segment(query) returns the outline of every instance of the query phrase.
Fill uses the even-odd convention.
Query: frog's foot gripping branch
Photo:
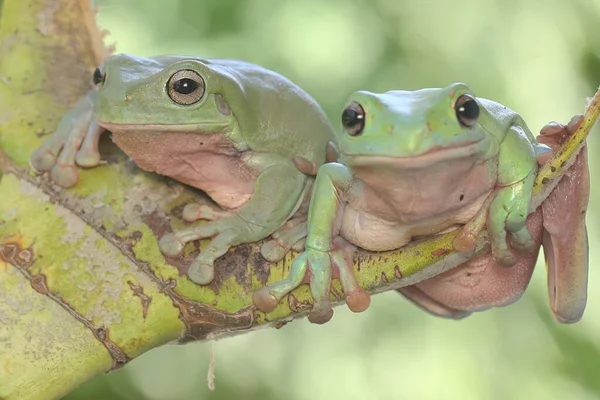
[[[247,241],[251,230],[248,223],[236,215],[226,217],[212,221],[202,225],[180,230],[164,235],[159,242],[159,247],[162,253],[170,257],[179,257],[183,252],[185,245],[189,242],[202,239],[213,238],[210,242],[190,265],[188,272],[188,277],[194,282],[201,285],[206,285],[213,281],[215,275],[214,270],[214,263],[216,259],[222,256],[232,247],[238,245]]]
[[[282,260],[292,249],[298,252],[303,251],[305,246],[305,239],[307,235],[307,215],[296,217],[291,219],[272,235],[272,239],[264,243],[261,247],[261,254],[268,262],[276,263]]]
[[[83,167],[94,167],[100,163],[100,154],[98,148],[99,137],[105,130],[92,120],[93,108],[93,91],[79,100],[76,104],[61,120],[55,133],[37,149],[33,153],[30,159],[30,164],[33,169],[39,172],[50,172],[51,179],[60,186],[66,188],[74,186],[80,180],[76,165]]]
[[[333,315],[333,310],[329,299],[332,279],[338,275],[345,294],[347,306],[354,312],[362,312],[370,306],[370,295],[359,286],[353,274],[353,253],[356,248],[338,236],[334,241],[333,250],[325,252],[309,248],[294,260],[288,277],[282,280],[263,287],[254,293],[253,300],[258,309],[264,312],[272,312],[284,296],[308,280],[314,301],[314,306],[308,318],[311,322],[321,324],[330,320]]]

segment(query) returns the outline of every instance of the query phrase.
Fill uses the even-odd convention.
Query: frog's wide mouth
[[[396,156],[389,154],[350,154],[346,153],[341,156],[342,162],[350,166],[358,167],[362,166],[383,165],[391,165],[401,168],[419,168],[437,163],[460,159],[466,159],[483,153],[487,150],[489,146],[487,146],[489,138],[485,138],[477,141],[473,140],[460,142],[447,146],[435,146],[419,154],[407,156]]]
[[[229,124],[221,122],[213,122],[205,121],[196,123],[174,124],[155,124],[133,123],[119,123],[97,120],[98,125],[110,131],[134,131],[157,132],[187,132],[216,133],[224,131],[222,130]]]

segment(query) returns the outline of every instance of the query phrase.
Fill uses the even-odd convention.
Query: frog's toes
[[[75,161],[79,166],[88,168],[98,166],[100,163],[100,154],[97,150],[95,151],[92,149],[87,148],[83,148],[77,152]]]
[[[185,221],[192,222],[201,219],[204,213],[203,206],[200,205],[196,203],[190,203],[185,206],[182,213],[182,217]]]
[[[269,262],[274,263],[278,262],[284,258],[288,251],[288,250],[281,245],[277,239],[273,239],[275,240],[270,240],[264,243],[261,247],[260,251],[263,258]]]
[[[253,297],[253,301],[257,308],[261,311],[268,313],[274,311],[279,303],[279,299],[275,295],[271,293],[268,287],[263,287],[254,292]]]
[[[44,147],[40,147],[33,152],[31,156],[29,161],[31,167],[35,170],[39,172],[45,172],[51,170],[54,165],[56,164],[57,156],[51,149]]]
[[[214,270],[214,266],[211,264],[199,263],[197,260],[190,264],[188,271],[188,275],[189,279],[196,283],[200,285],[206,285],[210,283],[214,280],[215,274]]]
[[[474,250],[476,246],[477,242],[477,236],[475,233],[465,230],[459,230],[459,231],[453,240],[453,248],[457,251],[461,253],[468,253]]]
[[[332,317],[334,313],[332,307],[320,309],[314,309],[310,312],[308,316],[308,320],[312,323],[317,324],[323,324],[328,322]]]
[[[303,238],[298,241],[292,246],[292,250],[296,251],[297,252],[301,252],[305,250],[306,240],[306,238]]]
[[[74,165],[65,165],[57,164],[52,167],[50,174],[52,180],[58,185],[64,188],[69,188],[73,186],[78,182],[79,176],[77,169]]]
[[[516,264],[517,260],[516,256],[511,252],[511,251],[507,250],[506,251],[498,252],[495,254],[493,254],[493,258],[495,259],[497,263],[503,267],[512,267]]]
[[[304,242],[307,232],[307,222],[306,218],[297,218],[291,220],[278,230],[271,235],[272,239],[264,243],[261,247],[261,254],[267,261],[274,262],[278,262],[284,258],[292,249],[300,248],[300,252],[304,247]]]
[[[350,310],[356,313],[362,312],[368,309],[370,305],[370,295],[366,291],[359,287],[358,289],[346,294],[346,303]]]
[[[174,233],[168,233],[161,238],[159,242],[159,247],[162,253],[170,257],[177,257],[181,255],[185,246],[185,243],[178,239]]]

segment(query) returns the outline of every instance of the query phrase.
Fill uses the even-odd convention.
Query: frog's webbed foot
[[[278,230],[272,234],[272,239],[264,243],[261,247],[261,254],[266,260],[275,263],[283,259],[288,252],[293,249],[296,251],[302,251],[304,248],[305,239],[307,235],[307,216],[293,218],[287,222]]]
[[[83,98],[68,112],[64,115],[52,136],[33,152],[30,158],[30,164],[33,169],[39,172],[49,171],[52,180],[60,186],[67,188],[76,184],[79,178],[75,164],[84,167],[94,167],[100,163],[100,156],[98,148],[99,137],[105,131],[93,119],[93,101],[89,92],[88,95]]]
[[[293,263],[288,277],[278,282],[265,286],[254,293],[253,300],[258,309],[265,312],[270,312],[274,310],[283,297],[302,284],[309,277],[310,288],[314,301],[313,308],[308,318],[311,322],[321,324],[330,320],[333,315],[333,311],[329,298],[334,268],[338,272],[341,284],[344,291],[348,307],[355,312],[362,312],[370,306],[370,295],[359,286],[353,274],[353,259],[354,247],[344,240],[338,237],[334,242],[332,250],[326,252],[310,248],[296,258]]]

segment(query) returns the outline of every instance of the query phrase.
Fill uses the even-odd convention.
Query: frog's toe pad
[[[57,158],[49,149],[39,148],[33,152],[30,158],[30,166],[35,170],[39,172],[43,172],[48,171],[52,169],[56,163]]]
[[[274,263],[278,262],[284,258],[287,252],[279,243],[277,240],[270,240],[266,242],[261,246],[261,254],[265,260]]]
[[[174,233],[168,233],[161,238],[159,242],[159,247],[162,253],[170,257],[179,257],[183,252],[184,246],[186,244],[179,240]]]
[[[278,299],[269,291],[267,287],[263,287],[253,293],[253,301],[257,308],[261,311],[267,313],[272,312],[276,308],[279,303],[279,299]]]
[[[196,203],[190,203],[185,206],[182,213],[182,217],[185,221],[192,222],[201,219],[203,212],[202,206]]]
[[[333,314],[333,309],[329,308],[325,309],[317,310],[313,309],[313,311],[308,315],[308,319],[311,323],[318,324],[324,324],[328,322],[332,318]]]
[[[100,164],[100,153],[97,151],[81,149],[76,156],[76,162],[78,166],[89,168],[97,166]]]
[[[472,251],[476,248],[477,240],[477,236],[471,233],[464,232],[459,230],[459,233],[454,237],[453,242],[453,247],[457,252],[464,253],[468,253]]]
[[[202,264],[194,262],[194,263],[190,265],[188,271],[188,275],[189,279],[196,283],[200,285],[206,285],[211,283],[214,279],[215,275],[214,270],[214,266],[207,264]]]
[[[369,293],[361,288],[346,295],[346,302],[349,309],[354,312],[357,313],[365,311],[370,305],[371,301]]]
[[[64,188],[69,188],[75,185],[79,179],[79,175],[77,170],[75,166],[71,165],[63,165],[57,164],[52,167],[50,174],[53,181],[58,185]]]
[[[495,256],[493,257],[496,259],[497,263],[503,267],[508,268],[512,267],[516,264],[517,260],[517,259],[514,254],[510,253],[512,252],[507,252],[507,253]]]
[[[301,239],[292,246],[292,250],[296,251],[297,252],[302,252],[305,250],[306,238],[302,238],[304,239]]]

